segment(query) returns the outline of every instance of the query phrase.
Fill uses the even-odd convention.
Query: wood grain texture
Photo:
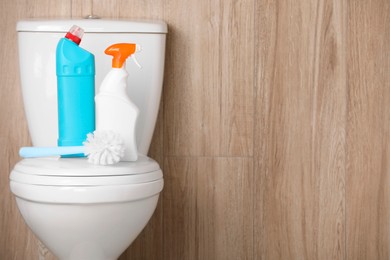
[[[348,141],[347,145],[348,157],[348,166],[346,187],[347,223],[347,259],[390,259],[390,171],[389,167],[390,157],[389,125],[390,121],[390,25],[390,1],[349,1],[348,8],[349,12],[348,23],[349,28],[348,41],[348,89],[349,93],[348,108]]]
[[[253,27],[253,1],[246,0],[234,1],[168,1],[165,7],[165,16],[171,28],[168,35],[169,47],[167,51],[167,58],[170,62],[166,66],[167,74],[164,100],[175,100],[175,102],[165,102],[165,121],[170,123],[165,124],[165,154],[170,155],[205,156],[251,156],[253,152],[253,72],[254,68],[253,45],[254,40]]]
[[[197,193],[197,182],[196,178],[197,164],[185,159],[172,159],[166,158],[165,162],[163,200],[163,259],[185,259],[190,260],[197,259],[196,228],[197,211],[196,207]]]
[[[120,0],[119,3],[120,3],[119,18],[134,19],[151,19],[164,20],[164,1],[160,0],[147,0],[149,1],[142,0],[132,1],[124,0]]]
[[[252,192],[253,178],[253,160],[248,158],[182,158],[168,157],[165,162],[166,170],[166,184],[163,195],[164,205],[164,259],[253,259],[253,214],[252,210],[253,196]]]
[[[34,0],[0,1],[0,29],[3,35],[0,47],[9,49],[0,53],[0,259],[30,260],[38,257],[37,241],[20,216],[8,185],[10,170],[19,159],[17,152],[19,147],[30,143],[21,98],[17,57],[15,23],[20,18],[81,17],[91,13],[114,19],[161,19],[168,23],[165,76],[162,102],[149,156],[158,161],[164,172],[165,186],[155,213],[143,232],[121,256],[119,260],[264,259],[390,259],[390,151],[390,2],[386,0],[324,0],[302,1],[241,0],[237,1],[121,0]],[[44,260],[55,260],[54,256],[49,253]]]
[[[72,18],[82,18],[87,17],[87,16],[96,14],[96,10],[93,9],[93,0],[70,0],[71,4],[71,14]]]
[[[121,6],[120,1],[100,0],[92,0],[92,7],[93,13],[101,17],[107,18],[110,19],[118,19]]]
[[[255,216],[263,215],[255,220],[256,259],[344,259],[345,244],[345,203],[344,199],[345,169],[346,82],[345,57],[346,9],[342,1],[315,1],[285,2],[263,1],[256,7],[257,28],[261,27],[257,44],[256,130],[255,147],[260,147],[255,152],[256,199]]]

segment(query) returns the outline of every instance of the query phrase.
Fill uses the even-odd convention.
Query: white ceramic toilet
[[[24,159],[16,164],[10,176],[10,185],[20,211],[28,225],[38,238],[60,259],[110,260],[118,258],[144,228],[155,210],[160,193],[163,187],[163,176],[159,165],[152,159],[146,156],[151,142],[159,107],[163,77],[165,48],[166,24],[161,22],[118,21],[97,19],[85,20],[20,21],[17,25],[21,81],[24,104],[30,134],[34,146],[57,146],[57,97],[55,63],[55,50],[59,39],[63,37],[72,25],[78,25],[86,31],[80,46],[95,54],[96,70],[96,94],[102,80],[111,68],[111,57],[104,54],[104,49],[114,43],[127,42],[136,43],[142,46],[142,51],[137,54],[137,60],[142,65],[142,69],[128,61],[126,69],[129,73],[128,84],[128,94],[140,110],[137,128],[137,142],[140,155],[136,162],[121,162],[112,166],[99,166],[88,163],[85,158],[46,158]]]

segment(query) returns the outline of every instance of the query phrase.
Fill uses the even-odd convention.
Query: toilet
[[[86,31],[80,46],[94,54],[96,71],[95,83],[96,93],[104,77],[111,68],[111,57],[104,54],[105,48],[115,43],[126,42],[136,43],[142,46],[142,51],[137,54],[137,60],[142,66],[142,70],[128,61],[126,69],[129,73],[127,93],[140,110],[136,131],[139,159],[134,162],[122,162],[109,166],[102,166],[89,163],[86,158],[34,158],[24,159],[17,163],[10,174],[10,188],[15,197],[19,210],[28,226],[44,245],[59,259],[107,260],[117,259],[132,242],[147,224],[155,209],[164,184],[162,172],[157,162],[147,156],[157,117],[162,89],[167,25],[160,21],[119,21],[99,19],[82,19],[80,20],[40,20],[20,21],[17,25],[21,84],[25,111],[29,130],[33,146],[56,146],[58,137],[57,114],[57,93],[55,63],[55,52],[57,43],[73,25],[78,25]]]

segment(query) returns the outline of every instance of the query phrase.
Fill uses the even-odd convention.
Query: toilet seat
[[[10,176],[10,186],[12,191],[17,197],[32,201],[44,203],[75,204],[114,203],[133,201],[138,200],[157,195],[161,192],[164,184],[162,172],[158,164],[153,160],[145,156],[140,156],[136,162],[120,162],[111,166],[102,166],[89,163],[86,158],[44,158],[24,159],[16,164]]]
[[[162,173],[158,164],[153,160],[145,156],[139,156],[139,160],[135,162],[120,162],[111,166],[101,166],[88,163],[87,158],[43,158],[25,159],[16,164],[10,176],[11,181],[27,184],[38,185],[69,186],[100,186],[119,185],[145,183],[157,180],[162,178]]]

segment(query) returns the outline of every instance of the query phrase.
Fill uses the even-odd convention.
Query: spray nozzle
[[[133,60],[136,65],[140,68],[142,68],[142,67],[137,60],[135,56],[135,54],[131,54],[130,56]],[[136,45],[136,51],[134,52],[140,52],[142,49],[143,48],[139,45]]]
[[[73,25],[64,37],[72,41],[78,45],[79,45],[84,34],[84,30],[80,27],[76,25]]]
[[[129,56],[133,59],[137,66],[141,68],[141,67],[136,59],[134,55],[137,52],[141,50],[141,48],[139,45],[131,43],[119,43],[110,46],[105,50],[105,54],[113,56],[112,65],[113,68],[122,68],[123,65],[126,60]]]

